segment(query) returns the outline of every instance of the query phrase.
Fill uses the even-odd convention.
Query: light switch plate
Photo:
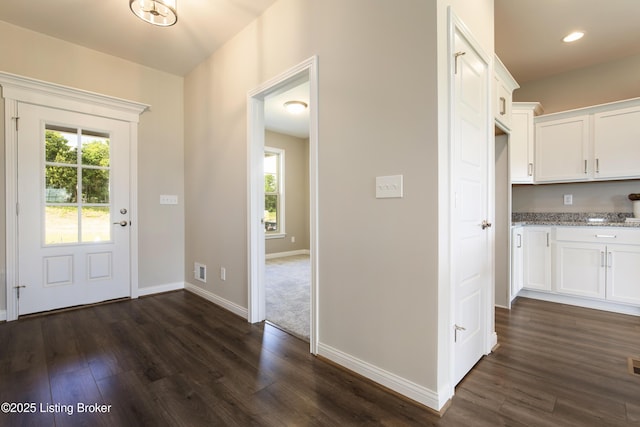
[[[573,203],[573,198],[572,194],[564,194],[563,198],[564,204],[565,205],[572,205]]]
[[[382,176],[376,177],[376,198],[403,198],[403,175],[395,175],[393,176]]]
[[[178,203],[178,196],[176,195],[160,195],[160,204],[163,205],[177,205]]]

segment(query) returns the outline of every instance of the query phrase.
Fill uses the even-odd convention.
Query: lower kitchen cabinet
[[[616,228],[592,227],[555,227],[525,226],[512,228],[512,296],[516,296],[523,288],[525,295],[557,301],[562,297],[564,302],[604,309],[619,310],[622,305],[640,307],[640,229],[620,227]],[[638,308],[630,308],[636,313]]]
[[[551,254],[550,241],[551,227],[528,226],[530,227],[524,227],[524,263],[523,267],[524,277],[523,287],[527,289],[549,291],[551,290]]]
[[[568,242],[556,242],[555,247],[554,265],[555,269],[555,290],[560,293],[581,296],[605,299],[606,265],[606,248],[596,244]]]
[[[615,245],[607,245],[607,274],[606,278],[607,290],[606,299],[612,301],[640,305],[640,245]]]

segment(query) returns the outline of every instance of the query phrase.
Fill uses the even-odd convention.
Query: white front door
[[[130,123],[128,122],[27,104],[18,103],[20,118],[18,136],[18,259],[18,305],[19,315],[103,301],[130,296],[130,234],[129,177]]]
[[[487,300],[490,289],[491,261],[488,224],[482,224],[488,217],[488,116],[488,65],[460,34],[456,32],[455,39],[456,63],[454,81],[454,104],[452,182],[454,194],[452,229],[454,313],[454,384],[458,383],[484,354],[487,334]]]

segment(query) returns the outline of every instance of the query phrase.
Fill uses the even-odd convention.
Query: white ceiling
[[[155,27],[140,20],[129,9],[128,0],[0,0],[0,20],[177,75],[184,75],[266,10],[275,0],[178,0],[178,23],[174,26],[165,28]],[[640,0],[495,0],[495,42],[496,52],[518,82],[523,83],[563,72],[640,53]],[[563,44],[560,39],[569,32],[581,28],[587,35],[580,41],[570,45]]]
[[[568,71],[629,56],[640,54],[640,0],[494,0],[495,28],[495,51],[514,77],[520,84]],[[561,38],[575,30],[585,31],[583,39],[571,44],[562,43]]]
[[[186,74],[228,40],[265,11],[276,0],[177,0],[178,22],[172,27],[155,27],[139,19],[129,10],[129,0],[0,0],[0,20],[164,71],[181,76]]]
[[[292,114],[286,111],[284,107],[284,103],[290,101],[301,101],[309,105],[310,91],[310,86],[307,78],[307,81],[290,89],[279,91],[269,96],[265,97],[265,124],[267,129],[272,131],[286,134],[302,138],[309,138],[309,108],[299,114]]]

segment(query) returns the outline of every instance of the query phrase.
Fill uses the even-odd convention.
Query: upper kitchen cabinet
[[[514,102],[513,105],[511,119],[511,131],[509,140],[510,152],[510,162],[511,182],[517,184],[534,184],[534,117],[540,115],[543,111],[540,103],[536,102]]]
[[[594,114],[594,178],[599,179],[617,179],[632,178],[640,176],[640,106],[628,108]]]
[[[518,84],[497,56],[494,56],[494,74],[493,97],[493,108],[495,120],[503,130],[511,131],[512,98],[512,94],[515,89],[519,88]]]
[[[541,183],[628,179],[640,179],[640,98],[633,99],[536,117],[535,122],[535,183]]]
[[[588,115],[580,115],[572,117],[549,120],[550,116],[544,116],[544,121],[537,121],[535,127],[535,179],[536,183],[551,182],[561,182],[584,181],[589,179],[587,158],[589,151],[590,128]]]

